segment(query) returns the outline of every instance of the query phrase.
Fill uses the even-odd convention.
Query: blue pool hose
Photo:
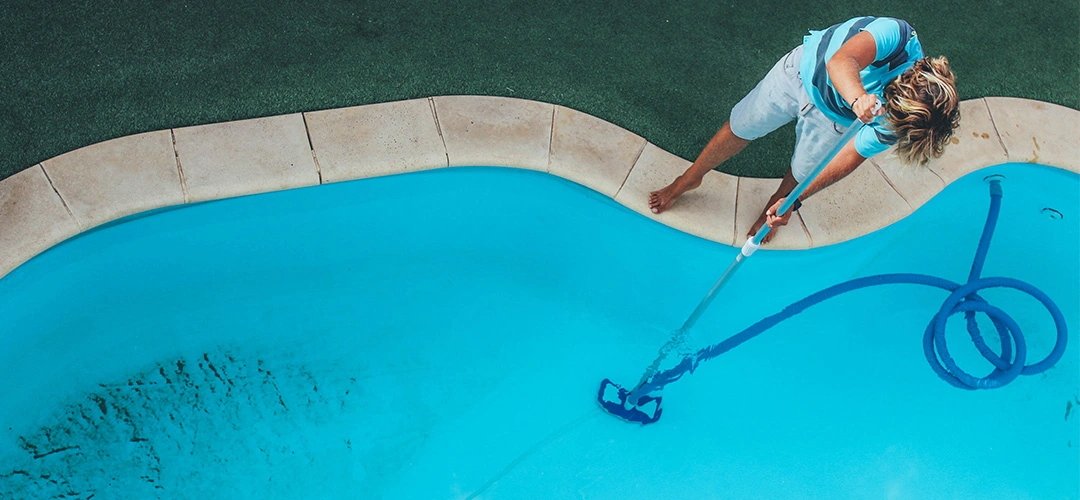
[[[994,277],[980,278],[1000,210],[1002,191],[999,178],[990,182],[990,209],[967,282],[963,285],[941,278],[919,274],[884,274],[855,279],[820,291],[790,305],[777,314],[765,318],[746,329],[717,344],[706,347],[686,357],[675,367],[656,373],[629,394],[629,401],[658,393],[667,385],[696,370],[700,364],[716,357],[755,337],[766,330],[814,305],[847,292],[872,286],[896,284],[910,284],[934,286],[949,291],[949,295],[927,327],[923,337],[924,354],[931,367],[940,378],[958,388],[972,390],[1002,387],[1021,375],[1034,375],[1049,369],[1062,357],[1067,343],[1067,326],[1061,310],[1044,292],[1027,283],[1012,278]],[[1027,293],[1043,304],[1050,313],[1056,326],[1057,338],[1053,349],[1044,360],[1025,366],[1027,351],[1026,343],[1019,326],[1008,314],[979,297],[977,291],[990,288],[1010,288]],[[996,368],[988,375],[981,378],[970,375],[958,367],[948,352],[945,340],[945,329],[948,318],[961,312],[965,315],[968,332],[981,355]],[[1000,338],[1001,354],[996,354],[986,345],[975,321],[975,312],[985,313],[992,321]]]

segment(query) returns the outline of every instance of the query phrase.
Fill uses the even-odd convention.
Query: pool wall
[[[647,210],[647,195],[683,172],[690,163],[615,125],[560,105],[510,98],[482,96],[441,96],[421,99],[276,116],[143,133],[94,144],[45,161],[0,182],[0,277],[63,240],[112,220],[161,207],[444,167],[496,165],[543,171],[580,183],[668,226],[729,246],[739,242],[781,180],[740,177],[710,171],[700,188],[685,195],[674,208],[657,216]],[[991,96],[961,102],[962,122],[944,156],[923,168],[904,167],[890,150],[809,201],[769,246],[775,249],[802,249],[836,244],[881,229],[911,214],[950,183],[971,172],[1007,162],[1036,162],[1080,173],[1080,111],[1039,101]],[[462,203],[484,203],[480,198]]]

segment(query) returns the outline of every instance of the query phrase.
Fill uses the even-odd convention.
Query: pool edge
[[[560,105],[506,97],[454,95],[441,96],[275,116],[142,133],[93,144],[46,160],[0,182],[0,278],[46,249],[93,227],[144,211],[196,202],[430,169],[468,165],[494,165],[543,171],[584,185],[637,212],[676,229],[727,245],[737,244],[779,179],[741,178],[714,171],[707,175],[701,188],[685,196],[673,209],[658,215],[647,211],[648,192],[663,186],[691,164],[627,130],[596,117]],[[836,244],[876,231],[908,216],[952,182],[972,172],[1003,163],[1039,163],[1080,174],[1080,111],[1028,98],[986,97],[961,102],[962,122],[944,156],[920,170],[902,166],[890,150],[872,159],[851,175],[812,198],[770,245],[773,249],[803,249]]]

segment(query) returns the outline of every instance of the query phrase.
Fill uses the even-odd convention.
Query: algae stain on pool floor
[[[294,489],[308,495],[323,488],[341,493],[334,483],[346,482],[356,487],[356,477],[365,475],[363,466],[356,466],[358,456],[392,457],[391,449],[408,449],[422,441],[422,435],[403,429],[395,436],[366,439],[364,418],[344,418],[348,415],[378,413],[379,409],[363,408],[368,395],[364,385],[380,375],[356,377],[332,366],[319,366],[317,372],[288,354],[251,356],[234,349],[223,349],[162,362],[120,383],[100,383],[95,390],[62,407],[48,424],[18,438],[21,455],[3,459],[7,465],[0,469],[0,498],[84,499],[99,498],[197,498],[257,495],[261,487],[269,494],[280,495]]]

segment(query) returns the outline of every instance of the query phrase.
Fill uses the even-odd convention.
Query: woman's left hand
[[[772,229],[782,226],[787,225],[790,220],[793,211],[790,207],[784,215],[777,215],[777,212],[781,206],[785,202],[786,198],[781,198],[766,211],[766,224]]]

